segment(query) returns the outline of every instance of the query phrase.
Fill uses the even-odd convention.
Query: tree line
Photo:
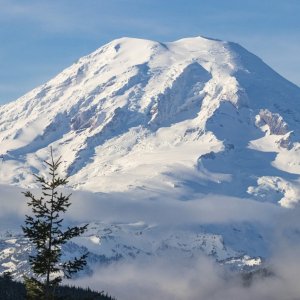
[[[90,290],[89,288],[85,289],[77,287],[65,286],[61,285],[57,287],[54,300],[116,300],[106,294],[105,294]],[[3,274],[5,275],[0,276],[0,300],[24,300],[28,299],[28,295],[25,284],[21,282],[13,281],[12,276],[8,273]]]

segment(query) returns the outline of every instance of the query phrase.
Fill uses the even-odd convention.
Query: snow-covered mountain
[[[100,267],[107,264],[126,260],[127,261],[134,259],[151,259],[151,257],[162,257],[170,255],[187,258],[195,258],[204,254],[212,257],[220,263],[238,270],[246,270],[260,265],[262,261],[260,257],[251,257],[241,251],[237,251],[225,246],[222,235],[211,234],[200,232],[182,231],[164,232],[157,228],[149,226],[143,223],[123,224],[114,224],[90,223],[88,231],[86,235],[77,238],[63,246],[63,255],[62,259],[69,259],[75,256],[79,256],[89,251],[88,262],[87,266],[82,274],[88,275],[92,273],[95,265]],[[20,232],[15,232],[7,230],[0,233],[0,274],[9,271],[17,278],[23,279],[22,276],[31,274],[28,264],[28,257],[33,251],[32,247],[28,241]]]
[[[179,201],[188,201],[191,194],[203,195],[212,194],[252,199],[292,208],[299,199],[300,191],[300,88],[280,76],[260,59],[237,44],[200,37],[194,37],[166,43],[129,38],[115,40],[82,58],[51,80],[15,101],[0,107],[0,183],[30,188],[35,186],[33,174],[47,172],[42,160],[49,159],[49,146],[54,147],[55,155],[63,158],[62,168],[69,177],[71,188],[93,192],[116,193],[143,193],[156,200],[171,194],[176,194]],[[250,252],[252,256],[265,254],[260,245],[252,247],[249,242],[243,241],[243,249],[238,249],[238,239],[245,234],[258,241],[264,238],[254,229],[244,224],[238,228],[234,225],[227,228],[209,226],[189,233],[182,231],[169,232],[154,238],[151,234],[154,229],[145,225],[138,229],[127,224],[99,224],[84,237],[96,256],[109,258],[159,252],[166,245],[194,255],[199,250],[216,257],[219,261],[234,258],[236,262]],[[22,238],[3,235],[0,250],[0,260],[9,265],[16,250],[9,250],[12,244],[22,246]],[[98,250],[99,237],[106,237],[106,232],[113,232]],[[232,240],[233,232],[240,232],[240,236]],[[140,241],[136,232],[141,232],[144,238]],[[76,245],[80,248],[81,242],[77,240]]]
[[[222,194],[241,196],[250,195],[264,201],[272,200],[266,194],[286,207],[292,205],[299,192],[297,180],[300,172],[299,138],[300,110],[300,89],[280,76],[255,56],[237,44],[199,37],[165,43],[129,38],[115,40],[76,62],[53,79],[30,92],[16,101],[0,107],[1,182],[26,186],[32,183],[32,173],[43,169],[41,162],[48,157],[50,144],[64,158],[64,168],[70,177],[72,187],[96,191],[123,191],[138,187],[173,188],[178,189],[188,187],[207,194],[211,189]]]

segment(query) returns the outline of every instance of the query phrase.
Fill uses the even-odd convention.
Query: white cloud
[[[246,285],[238,273],[230,273],[219,266],[207,257],[200,257],[197,259],[189,260],[178,257],[168,257],[152,258],[147,261],[135,261],[120,263],[97,269],[92,277],[76,280],[72,283],[98,290],[103,290],[118,299],[127,300],[135,299],[144,300],[154,299],[175,300],[230,300],[234,299],[245,300],[251,300],[255,299],[264,300],[287,300],[298,299],[300,292],[300,288],[298,283],[300,274],[300,266],[298,257],[299,249],[291,248],[290,253],[286,252],[282,253],[280,260],[273,261],[269,268],[275,274],[268,277],[255,276],[250,286]]]
[[[191,193],[187,196],[191,200],[185,201],[179,200],[180,195],[171,193],[163,196],[149,192],[141,193],[142,192],[112,193],[110,194],[73,191],[72,198],[72,204],[66,216],[67,219],[73,222],[83,222],[93,220],[107,222],[135,222],[138,220],[142,220],[147,223],[152,223],[164,225],[187,224],[202,224],[240,222],[255,222],[269,224],[275,218],[284,214],[286,210],[276,205],[269,203],[263,203],[248,199],[244,199],[214,195],[209,195],[205,196]],[[1,192],[0,213],[1,218],[7,214],[19,216],[27,210],[25,198],[21,195],[22,190],[18,188],[1,185],[0,188]],[[10,198],[9,202],[3,201]],[[39,190],[33,190],[33,194]]]
[[[245,199],[232,198],[213,195],[202,198],[195,197],[191,200],[183,202],[176,199],[171,194],[169,198],[159,199],[152,198],[150,200],[140,194],[94,194],[75,191],[71,198],[73,203],[68,215],[67,220],[80,222],[86,220],[97,219],[105,222],[146,220],[174,227],[179,224],[215,222],[223,223],[248,221],[254,224],[263,223],[275,233],[268,242],[273,246],[272,255],[269,259],[268,267],[274,272],[275,276],[264,278],[258,277],[251,286],[246,287],[237,274],[229,273],[208,257],[199,257],[191,260],[176,254],[166,257],[151,257],[147,259],[127,261],[97,268],[92,277],[85,277],[73,283],[107,292],[119,299],[126,300],[136,299],[145,300],[156,298],[167,300],[203,300],[229,300],[233,299],[246,300],[256,299],[263,300],[288,300],[297,299],[300,293],[298,281],[300,274],[300,262],[298,258],[300,249],[300,231],[299,208],[291,209],[284,209],[273,204],[261,203]],[[0,190],[0,226],[2,230],[14,224],[21,224],[24,219],[24,215],[29,212],[21,189],[1,185]]]

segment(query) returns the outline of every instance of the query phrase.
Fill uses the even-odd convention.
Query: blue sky
[[[138,37],[164,41],[172,41],[183,37],[200,35],[238,42],[250,51],[259,56],[279,73],[296,84],[300,86],[300,0],[164,0],[40,0],[0,0],[0,104],[14,100],[28,91],[51,78],[80,57],[93,51],[102,45],[116,38],[124,36]]]

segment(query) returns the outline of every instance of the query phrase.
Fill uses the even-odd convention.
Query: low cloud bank
[[[272,223],[277,216],[283,213],[283,209],[275,204],[259,202],[253,200],[222,196],[218,195],[209,195],[205,196],[191,193],[187,201],[177,200],[176,194],[152,195],[146,192],[140,194],[133,192],[124,193],[96,194],[80,192],[76,192],[73,196],[73,204],[69,212],[68,217],[74,221],[78,220],[85,221],[85,217],[89,220],[102,220],[105,222],[130,222],[138,220],[142,220],[148,223],[153,223],[173,225],[188,223],[197,223],[201,224],[214,223],[242,222],[253,221],[263,223]]]
[[[220,266],[207,257],[202,257],[192,260],[183,260],[179,258],[161,257],[142,262],[136,261],[115,264],[107,267],[96,270],[92,277],[75,281],[74,283],[83,286],[88,286],[94,289],[103,290],[114,296],[119,300],[130,300],[134,299],[145,300],[153,299],[174,300],[231,300],[235,299],[242,300],[251,300],[255,299],[264,300],[294,300],[299,299],[300,292],[299,279],[300,273],[299,252],[299,248],[289,252],[283,252],[280,256],[280,260],[277,260],[278,256],[274,257],[272,263],[269,267],[275,274],[265,277],[257,274],[251,282],[245,282],[240,275],[227,272]]]
[[[100,221],[109,223],[114,222],[135,222],[141,220],[147,223],[154,223],[164,225],[175,225],[189,223],[205,224],[212,223],[247,222],[270,223],[284,212],[284,209],[270,203],[263,203],[248,199],[244,199],[214,195],[209,195],[205,196],[198,194],[190,194],[187,201],[178,200],[175,193],[162,195],[158,194],[151,194],[146,191],[142,193],[135,192],[119,193],[113,193],[107,194],[65,190],[65,194],[72,193],[71,200],[72,204],[65,217],[69,222],[81,222]],[[0,197],[0,226],[3,227],[2,222],[5,218],[9,218],[13,223],[22,222],[24,215],[30,213],[26,203],[27,199],[22,194],[23,189],[2,185],[0,187],[1,194]],[[31,190],[33,194],[38,195],[39,190]]]
[[[179,225],[198,224],[229,224],[233,222],[249,222],[258,226],[268,227],[273,235],[269,236],[270,254],[266,267],[273,272],[273,276],[262,277],[258,276],[253,280],[251,285],[246,286],[240,276],[229,272],[209,258],[204,256],[192,259],[183,258],[177,253],[163,257],[150,257],[145,260],[135,260],[117,263],[95,269],[93,277],[86,277],[73,282],[78,285],[87,286],[97,290],[103,290],[114,296],[119,300],[130,300],[134,299],[145,300],[151,299],[176,300],[230,300],[234,299],[245,300],[295,300],[300,299],[300,287],[299,283],[300,273],[300,208],[290,209],[285,209],[269,203],[261,203],[253,200],[209,195],[204,197],[200,195],[191,194],[189,201],[178,200],[174,194],[159,198],[154,195],[140,193],[114,194],[94,194],[82,192],[74,192],[71,199],[73,203],[65,219],[71,222],[99,221],[104,222],[135,222],[141,220],[149,224],[153,223],[167,226],[171,228]],[[25,197],[21,194],[22,190],[12,187],[0,186],[1,191],[0,212],[0,222],[1,230],[5,230],[11,226],[18,226],[23,223],[25,214],[30,212],[27,207]]]

